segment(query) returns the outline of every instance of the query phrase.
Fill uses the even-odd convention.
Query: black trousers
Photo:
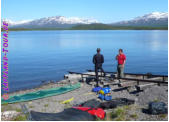
[[[97,85],[96,83],[97,87],[98,85],[99,80],[98,75],[98,71],[101,70],[101,74],[105,72],[104,71],[102,67],[102,65],[96,65],[95,68],[96,80]]]

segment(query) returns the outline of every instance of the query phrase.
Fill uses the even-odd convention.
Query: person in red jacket
[[[118,78],[123,78],[124,76],[124,65],[125,67],[126,58],[125,54],[124,54],[122,49],[119,49],[119,53],[116,57],[117,62],[118,60],[117,70],[117,74]]]

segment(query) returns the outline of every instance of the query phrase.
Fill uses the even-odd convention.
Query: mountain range
[[[7,21],[9,25],[10,28],[67,28],[72,27],[76,25],[83,24],[87,24],[98,23],[98,21],[93,19],[84,19],[76,17],[73,17],[67,18],[63,16],[55,16],[51,17],[47,17],[39,19],[33,20],[23,21],[15,22],[7,19],[4,21]]]
[[[168,13],[156,12],[152,12],[154,13],[146,14],[142,16],[137,17],[131,20],[118,22],[114,23],[112,23],[112,25],[121,26],[144,26],[159,27],[163,27],[168,26]]]
[[[124,26],[131,27],[168,27],[168,13],[166,12],[154,12],[152,13],[146,14],[142,16],[140,16],[130,20],[117,22],[109,23],[108,24],[102,23],[94,19],[87,19],[75,17],[69,17],[69,18],[62,16],[57,16],[41,18],[42,19],[28,20],[15,22],[11,20],[5,19],[2,21],[7,21],[9,25],[9,28],[16,28],[32,29],[41,28],[45,29],[50,28],[58,28],[62,29],[75,28],[80,26],[83,27],[89,27],[90,25],[94,25],[94,27],[99,26],[104,26],[109,28],[114,27],[120,26],[120,27]]]

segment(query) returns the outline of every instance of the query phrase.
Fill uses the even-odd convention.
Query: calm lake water
[[[40,85],[42,81],[53,80],[58,81],[62,79],[64,75],[69,71],[85,72],[87,68],[88,69],[93,69],[92,58],[96,51],[98,47],[102,49],[101,53],[104,55],[105,61],[103,68],[107,71],[116,71],[116,64],[115,57],[117,54],[119,48],[122,48],[127,58],[125,72],[134,73],[145,73],[150,72],[154,74],[161,74],[168,75],[168,31],[154,30],[106,30],[102,31],[98,31],[23,31],[9,32],[9,56],[8,54],[9,62],[9,88],[11,92],[17,90],[21,89],[34,87]]]

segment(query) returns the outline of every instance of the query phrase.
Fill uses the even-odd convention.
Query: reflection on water
[[[68,71],[76,71],[83,72],[87,69],[93,69],[92,58],[96,52],[96,48],[100,47],[105,58],[105,62],[103,66],[105,70],[110,71],[116,71],[116,64],[115,57],[117,53],[119,48],[123,48],[124,52],[127,57],[125,72],[140,73],[144,73],[151,72],[154,74],[168,74],[168,53],[168,31],[143,30],[139,31],[131,30],[117,30],[113,31],[25,31],[9,32],[9,37],[9,87],[11,91],[22,88],[32,87],[38,85],[45,80],[58,80],[62,79],[64,74]]]

